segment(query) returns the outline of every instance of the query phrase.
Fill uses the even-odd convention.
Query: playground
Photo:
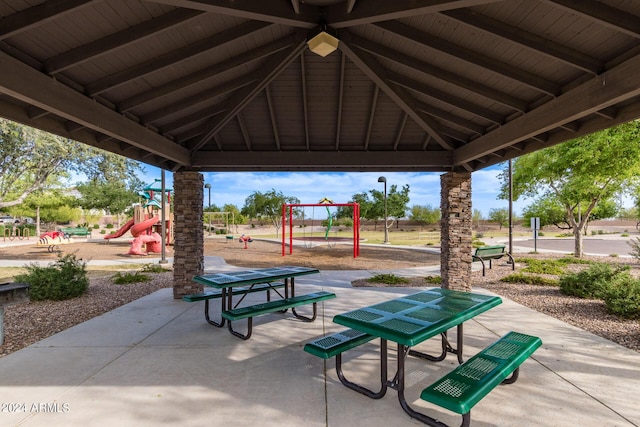
[[[312,265],[322,269],[333,270],[345,269],[352,270],[359,270],[387,268],[405,268],[437,264],[439,263],[439,254],[407,248],[399,248],[372,246],[362,247],[360,256],[354,260],[352,245],[337,245],[333,248],[323,244],[312,248],[297,247],[291,255],[282,256],[280,242],[275,240],[262,240],[255,234],[246,251],[243,244],[236,239],[227,241],[223,236],[205,239],[204,256],[221,256],[230,264],[249,267],[257,267],[277,265]],[[86,260],[123,260],[132,258],[128,253],[131,246],[131,238],[112,239],[108,244],[101,240],[76,242],[58,247],[64,253],[75,253],[77,257]],[[8,247],[0,247],[0,260],[22,260],[45,261],[57,259],[57,253],[50,253],[32,245],[17,245]],[[167,257],[173,257],[173,246],[166,246]],[[149,257],[157,258],[160,254],[150,254]],[[140,262],[145,262],[145,257],[139,257]]]

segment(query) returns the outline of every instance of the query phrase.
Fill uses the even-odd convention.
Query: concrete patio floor
[[[344,387],[336,377],[334,359],[326,362],[302,351],[305,343],[321,335],[344,329],[330,321],[335,314],[419,290],[415,288],[350,288],[349,280],[370,275],[367,271],[324,271],[319,275],[298,278],[298,293],[323,289],[335,292],[338,297],[319,305],[318,319],[312,323],[303,323],[284,313],[255,318],[253,336],[246,342],[204,322],[203,302],[189,303],[173,299],[171,289],[164,289],[64,331],[0,359],[0,426],[168,426],[403,426],[422,425],[403,413],[393,389],[381,400],[372,400]],[[468,357],[512,329],[541,337],[543,344],[522,366],[519,380],[514,384],[496,388],[472,410],[472,426],[640,426],[640,354],[503,298],[504,303],[465,324],[465,353]],[[418,400],[420,390],[457,364],[452,355],[442,363],[429,363],[409,357],[407,361],[407,399],[414,407],[453,426],[460,425],[460,417]],[[344,354],[344,370],[351,380],[375,387],[378,370],[377,340]],[[389,375],[395,373],[395,347],[390,344]],[[428,351],[436,348],[440,340],[431,340],[417,348]],[[220,314],[216,303],[212,315]],[[310,306],[299,310],[309,314]],[[479,288],[473,292],[489,293]]]

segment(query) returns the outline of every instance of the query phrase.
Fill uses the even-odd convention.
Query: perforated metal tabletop
[[[239,271],[197,276],[193,278],[194,281],[203,285],[220,289],[224,288],[271,282],[303,275],[319,273],[319,270],[314,268],[294,266],[282,266]]]
[[[431,289],[337,315],[332,319],[335,323],[368,333],[375,336],[407,346],[414,346],[430,338],[438,335],[502,303],[501,297],[437,288]]]

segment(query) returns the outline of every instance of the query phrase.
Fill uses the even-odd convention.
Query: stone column
[[[467,291],[471,291],[472,239],[471,176],[471,172],[448,172],[441,176],[441,268],[442,287],[447,288]]]
[[[193,171],[184,171],[174,173],[174,277],[173,293],[175,298],[180,298],[184,295],[201,292],[203,286],[192,281],[193,276],[202,274],[204,269],[204,253],[203,210],[203,174]]]

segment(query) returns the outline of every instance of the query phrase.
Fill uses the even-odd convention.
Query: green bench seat
[[[380,391],[374,391],[347,380],[342,370],[342,353],[355,348],[374,339],[375,336],[353,329],[350,329],[319,338],[309,343],[305,344],[304,351],[315,356],[325,359],[335,357],[335,365],[337,375],[343,385],[369,397],[376,399],[380,398],[386,393],[387,371],[387,366],[381,361],[381,387]]]
[[[331,299],[337,296],[333,293],[324,291],[320,291],[303,295],[247,306],[226,310],[222,312],[222,318],[229,320],[228,327],[230,332],[234,335],[245,340],[250,337],[252,330],[252,321],[253,317],[265,314],[281,311],[285,311],[290,308],[295,317],[301,320],[310,322],[316,319],[317,313],[317,302]],[[233,330],[231,322],[243,319],[247,319],[248,323],[248,331],[245,335]],[[313,316],[309,318],[295,313],[295,307],[301,306],[308,304],[313,304]]]
[[[304,346],[304,351],[321,358],[326,359],[339,355],[345,351],[355,348],[374,339],[375,337],[366,333],[352,329],[347,330],[319,338],[309,343]]]
[[[65,228],[61,228],[60,231],[69,236],[91,236],[91,232],[92,231],[87,228],[77,227],[69,227]]]
[[[491,391],[500,384],[510,384],[517,380],[520,365],[542,344],[540,338],[516,332],[510,332],[471,358],[461,365],[423,390],[420,396],[421,399],[463,416],[461,427],[466,427],[470,425],[470,410]]]
[[[489,260],[489,268],[492,268],[492,259],[500,259],[505,256],[509,258],[513,270],[515,270],[515,263],[513,258],[511,254],[506,251],[506,245],[493,245],[491,246],[486,246],[478,247],[472,255],[472,261],[480,261],[482,264],[483,277],[486,273],[486,268],[485,261]]]
[[[192,302],[205,301],[205,306],[204,310],[205,314],[205,318],[208,323],[215,326],[220,327],[224,326],[225,321],[224,317],[220,322],[213,321],[209,315],[209,300],[214,299],[221,298],[222,294],[222,289],[212,289],[201,293],[184,295],[182,299],[187,302]],[[282,282],[275,283],[265,283],[255,284],[251,286],[232,288],[232,295],[243,295],[256,292],[267,292],[267,301],[270,301],[270,291],[283,288],[286,285]]]

